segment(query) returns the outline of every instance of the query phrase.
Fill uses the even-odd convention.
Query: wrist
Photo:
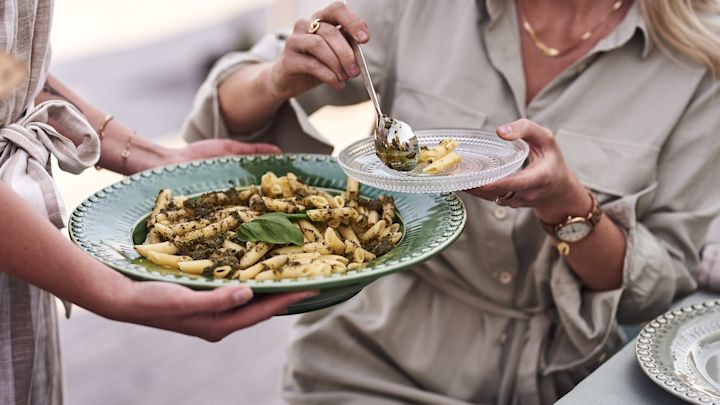
[[[172,163],[174,157],[177,152],[169,148],[158,145],[145,140],[138,137],[133,143],[129,154],[122,174],[129,175],[149,169],[167,164]]]
[[[81,306],[95,313],[108,319],[120,321],[130,321],[131,316],[135,313],[132,307],[136,301],[132,298],[135,288],[135,281],[131,280],[112,269],[102,266],[101,272],[106,277],[102,281],[102,285],[97,285],[93,290],[93,296],[92,301]]]
[[[279,105],[283,103],[294,96],[294,94],[290,94],[285,87],[279,84],[279,80],[277,78],[279,75],[276,70],[279,66],[275,63],[262,63],[257,66],[257,70],[256,82],[259,86],[260,94],[265,94],[270,97],[269,103]]]
[[[550,201],[542,205],[535,207],[534,211],[537,218],[544,223],[553,224],[559,223],[565,220],[569,217],[583,216],[587,214],[593,203],[587,189],[578,181],[572,181],[568,187],[566,187],[564,192],[560,193]]]

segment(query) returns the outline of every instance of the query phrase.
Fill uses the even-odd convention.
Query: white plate
[[[636,343],[636,356],[643,371],[659,386],[688,402],[699,404],[720,404],[720,301],[716,300],[689,306],[668,312],[658,317],[643,328]]]
[[[420,146],[434,147],[441,139],[454,138],[459,144],[455,151],[461,155],[463,161],[446,172],[433,175],[423,174],[421,168],[408,172],[395,171],[385,166],[375,154],[373,139],[369,137],[352,144],[339,153],[338,162],[346,174],[362,183],[385,190],[410,193],[433,193],[457,191],[479,187],[496,181],[514,172],[520,168],[527,157],[530,148],[525,142],[520,140],[509,142],[501,139],[494,133],[482,130],[450,129],[416,131]]]

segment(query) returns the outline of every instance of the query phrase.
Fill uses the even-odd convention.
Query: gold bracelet
[[[97,128],[97,133],[99,138],[101,142],[104,137],[104,132],[106,128],[110,121],[114,120],[114,116],[111,114],[107,114],[109,115],[106,115],[102,123],[98,129]]]
[[[135,133],[135,131],[133,131],[128,138],[124,148],[122,152],[121,151],[122,167],[125,171],[127,168],[127,162],[128,158],[130,155],[130,149]]]
[[[103,121],[100,126],[96,131],[98,135],[99,140],[101,143],[104,137],[104,132],[106,128],[110,121],[112,121],[115,117],[111,114],[109,114],[105,116]],[[96,170],[100,170],[103,168],[98,164],[95,165]]]

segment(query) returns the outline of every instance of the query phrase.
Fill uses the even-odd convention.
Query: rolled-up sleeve
[[[559,330],[552,345],[563,349],[554,351],[558,356],[550,369],[563,368],[583,362],[606,346],[618,323],[636,323],[648,320],[667,310],[675,298],[693,291],[697,285],[695,277],[699,261],[699,252],[710,224],[720,211],[720,113],[719,87],[709,77],[699,84],[695,95],[672,134],[661,148],[657,163],[656,182],[638,192],[620,197],[604,204],[604,212],[625,232],[626,240],[622,287],[607,291],[592,291],[586,288],[565,261],[558,259],[553,266],[551,278],[551,289],[558,313]],[[563,364],[562,358],[573,359],[573,364]]]
[[[348,81],[346,87],[342,92],[325,85],[321,85],[285,103],[261,129],[251,134],[240,134],[230,133],[222,118],[218,96],[218,87],[224,80],[237,71],[250,64],[274,61],[279,57],[284,47],[288,32],[282,32],[277,34],[267,35],[248,52],[237,52],[229,53],[217,62],[196,95],[192,109],[183,126],[182,133],[185,140],[190,142],[202,139],[215,138],[232,138],[245,141],[272,141],[276,140],[279,121],[284,120],[286,125],[279,124],[285,133],[298,131],[328,146],[331,142],[316,131],[308,120],[309,115],[325,105],[349,105],[358,103],[369,99],[360,77]],[[389,87],[386,84],[393,68],[389,44],[393,44],[393,10],[397,11],[400,1],[393,1],[382,7],[367,1],[355,1],[350,3],[351,9],[368,22],[372,40],[363,49],[375,86],[382,98],[390,99],[382,96]],[[296,127],[289,132],[287,122],[291,120]],[[283,134],[287,136],[298,136],[298,134]]]
[[[628,208],[623,210],[607,209],[627,229],[628,239],[625,261],[623,290],[618,307],[618,319],[622,322],[634,323],[649,319],[668,309],[674,298],[688,293],[695,289],[700,249],[712,221],[720,211],[720,90],[720,86],[708,75],[699,85],[695,95],[672,134],[666,142],[658,159],[657,187],[645,201],[641,196],[627,202],[617,201],[617,205],[625,204]],[[621,218],[619,212],[625,212],[625,217]]]
[[[255,134],[249,134],[245,136],[232,136],[224,122],[220,110],[220,105],[218,95],[218,87],[224,80],[239,69],[249,64],[271,61],[277,58],[284,45],[283,34],[269,35],[260,40],[249,52],[233,52],[226,55],[217,62],[196,94],[192,109],[183,126],[181,132],[185,140],[189,142],[211,138],[242,138],[242,140],[252,140],[257,137],[268,128],[263,128]]]

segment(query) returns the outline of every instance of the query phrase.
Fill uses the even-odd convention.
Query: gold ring
[[[497,205],[503,206],[505,201],[512,199],[516,194],[516,192],[514,191],[509,191],[501,196],[497,196],[494,201]]]
[[[311,22],[308,32],[310,34],[314,34],[319,30],[321,22],[323,22],[319,19],[316,19]]]

